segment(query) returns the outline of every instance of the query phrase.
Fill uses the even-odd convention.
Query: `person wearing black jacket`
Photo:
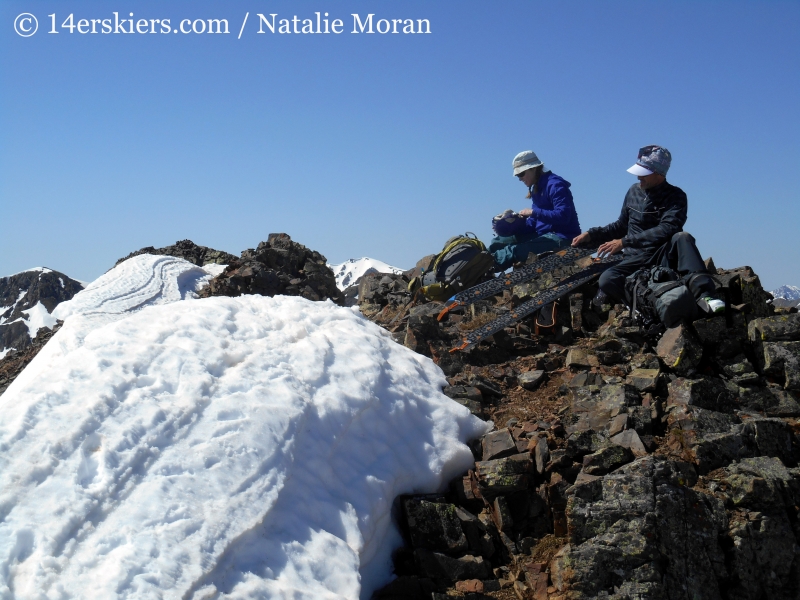
[[[692,236],[682,230],[687,218],[687,197],[683,190],[667,182],[665,177],[671,162],[671,153],[665,148],[653,144],[640,149],[636,164],[627,170],[638,177],[639,182],[631,186],[626,195],[619,218],[608,226],[591,228],[572,239],[572,246],[598,244],[598,256],[603,256],[624,253],[623,261],[603,272],[599,281],[600,291],[618,301],[625,301],[625,278],[645,266],[659,265],[671,268],[680,274],[699,273],[692,279],[691,288],[696,297],[707,296],[712,297],[715,288]],[[724,309],[724,303],[716,299],[712,310]]]

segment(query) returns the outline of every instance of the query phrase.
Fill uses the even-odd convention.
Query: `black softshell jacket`
[[[674,234],[681,231],[687,219],[687,198],[683,190],[666,182],[646,191],[641,189],[638,183],[632,185],[626,194],[619,218],[614,222],[604,227],[596,227],[588,230],[592,244],[599,244],[621,238],[626,254],[637,254],[643,252],[653,252],[670,240]]]

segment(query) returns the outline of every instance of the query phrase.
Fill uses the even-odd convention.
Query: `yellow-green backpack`
[[[442,251],[433,258],[421,276],[413,278],[409,285],[409,289],[412,293],[418,290],[430,301],[445,301],[455,294],[476,284],[492,269],[494,262],[492,255],[487,251],[485,246],[471,231],[461,236],[452,237],[446,242]]]

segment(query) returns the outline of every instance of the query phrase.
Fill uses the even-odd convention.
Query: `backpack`
[[[632,314],[643,328],[656,328],[661,324],[668,328],[675,327],[684,320],[693,321],[700,313],[695,297],[690,288],[691,280],[695,274],[690,274],[683,277],[671,269],[659,266],[641,269],[626,278],[625,289],[626,299]]]
[[[413,293],[419,290],[428,300],[445,301],[460,291],[473,286],[492,269],[494,262],[492,255],[487,251],[485,246],[471,231],[461,236],[452,237],[446,242],[442,251],[431,260],[421,276],[413,278],[409,284],[409,290]]]

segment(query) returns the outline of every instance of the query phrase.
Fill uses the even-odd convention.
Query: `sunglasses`
[[[518,179],[522,180],[525,175],[525,173],[528,171],[524,171],[518,174],[517,175]]]

